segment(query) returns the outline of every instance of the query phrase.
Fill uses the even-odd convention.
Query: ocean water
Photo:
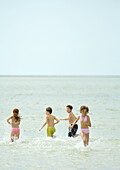
[[[120,123],[120,77],[101,77],[87,77],[80,76],[82,77],[0,77],[0,170],[9,169],[13,170],[30,169],[47,169],[51,170],[56,169],[70,169],[68,170],[75,169],[120,169],[120,129],[119,131]],[[81,105],[88,105],[90,110],[89,115],[91,119],[92,125],[90,129],[90,142],[88,147],[84,147],[81,137],[73,138],[67,138],[68,128],[68,121],[61,121],[56,127],[56,138],[46,138],[46,126],[40,133],[38,130],[45,121],[45,108],[49,106],[53,107],[53,113],[56,117],[61,118],[67,117],[66,108],[66,104],[70,104],[74,107],[73,111],[76,116],[80,115],[79,110]],[[12,111],[15,107],[19,108],[21,118],[20,132],[21,130],[20,140],[13,143],[10,142],[10,133],[11,129],[10,125],[6,123],[6,118],[12,115]],[[78,134],[80,131],[80,123],[78,122],[79,127]]]

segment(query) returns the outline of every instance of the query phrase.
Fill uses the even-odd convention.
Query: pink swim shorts
[[[80,132],[83,132],[85,134],[89,133],[89,129],[80,129]]]
[[[20,132],[20,129],[18,128],[12,128],[12,130],[11,131],[16,134]]]

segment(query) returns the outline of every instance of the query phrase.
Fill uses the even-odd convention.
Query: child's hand
[[[73,126],[70,126],[69,129],[72,130]]]
[[[41,131],[41,128],[38,130]]]

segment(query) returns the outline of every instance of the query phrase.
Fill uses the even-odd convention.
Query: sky
[[[120,75],[120,0],[33,0],[0,0],[0,75]]]

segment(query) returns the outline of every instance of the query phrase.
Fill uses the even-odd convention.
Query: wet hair
[[[69,105],[65,106],[71,109],[70,110],[74,109],[73,108],[73,106]]]
[[[52,108],[51,107],[47,107],[46,110],[48,112],[51,114],[52,112]]]
[[[88,114],[89,111],[89,108],[87,106],[83,105],[80,107],[80,112],[81,114],[82,110],[86,109]]]
[[[13,117],[17,120],[15,121],[20,121],[20,116],[18,116],[19,112],[19,109],[15,108],[14,110],[13,108],[13,113],[15,113],[17,114]]]

